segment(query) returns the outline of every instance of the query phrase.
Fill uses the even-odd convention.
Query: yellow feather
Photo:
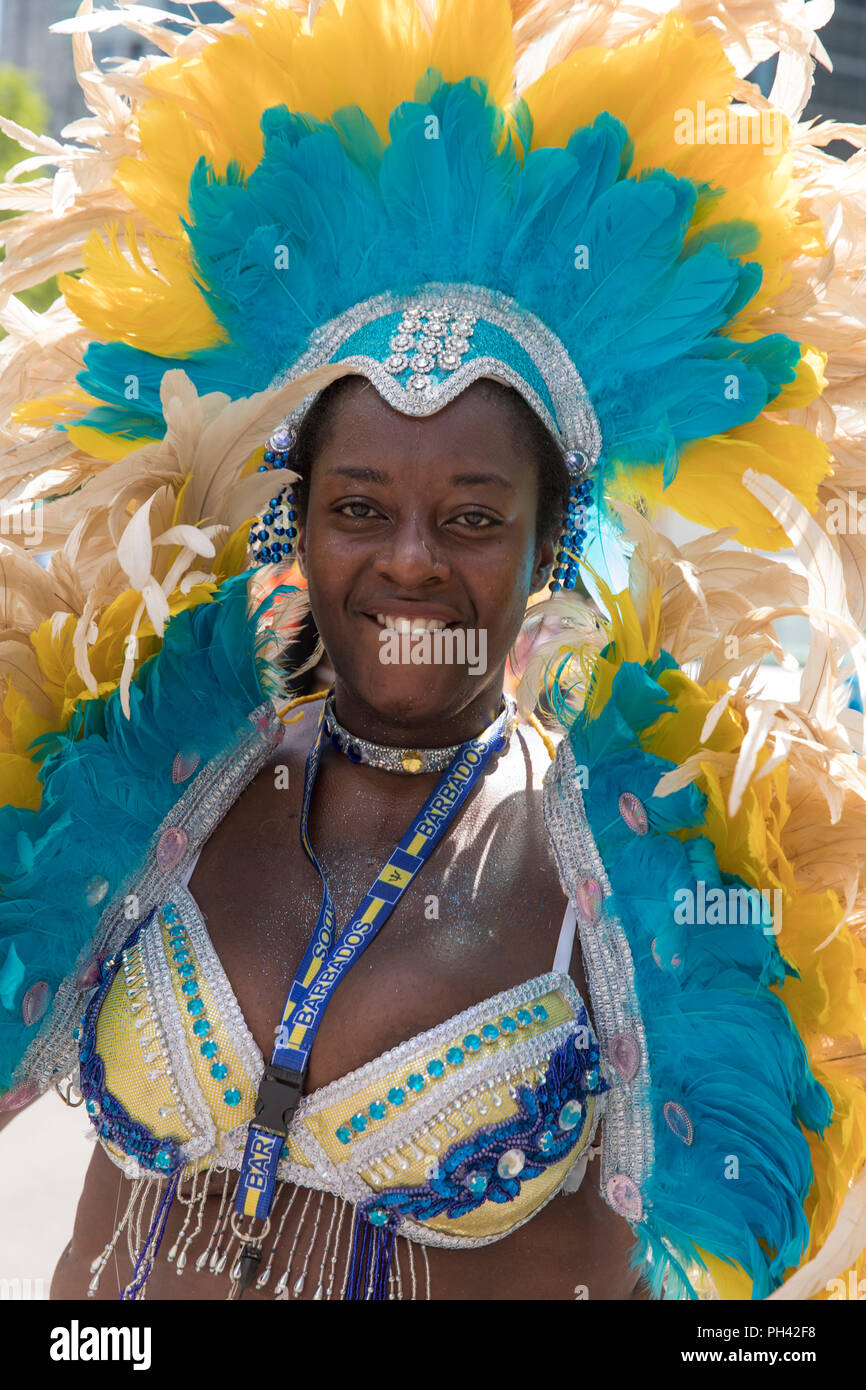
[[[736,540],[751,548],[772,551],[790,547],[789,538],[768,510],[742,484],[743,473],[751,467],[777,478],[812,514],[818,507],[818,486],[830,471],[828,447],[807,428],[759,416],[756,420],[730,430],[727,434],[693,442],[682,451],[677,476],[667,488],[662,487],[662,466],[633,469],[617,481],[611,492],[625,499],[637,492],[653,506],[667,505],[684,517],[710,529],[737,526]]]
[[[106,227],[107,244],[96,231],[89,236],[83,250],[84,272],[79,278],[63,275],[57,279],[68,306],[96,338],[123,342],[161,356],[177,358],[224,341],[227,336],[192,277],[192,269],[186,243],[146,233],[145,240],[152,264],[144,260],[132,220],[128,220],[122,245],[117,224]]]
[[[92,409],[104,404],[101,400],[90,395],[79,387],[72,387],[65,391],[32,399],[16,406],[11,413],[12,419],[18,424],[52,426],[58,422],[81,417]]]
[[[809,344],[801,344],[801,358],[798,364],[795,380],[784,386],[772,404],[773,412],[803,408],[809,404],[824,391],[827,384],[825,370],[828,359],[828,354]],[[739,336],[747,337],[746,333]]]
[[[78,449],[94,458],[108,462],[117,462],[144,445],[160,443],[159,439],[143,436],[129,439],[88,426],[76,425],[67,427],[66,433]]]
[[[786,264],[799,254],[822,255],[825,249],[818,222],[798,223],[796,205],[799,194],[791,179],[787,124],[778,126],[779,153],[771,152],[777,142],[774,131],[769,142],[708,143],[681,138],[689,133],[687,114],[692,113],[692,137],[707,133],[707,112],[728,109],[738,78],[717,37],[709,31],[697,34],[682,16],[671,12],[650,34],[615,49],[582,47],[540,77],[524,94],[534,118],[534,145],[564,145],[575,126],[589,122],[602,110],[624,121],[635,142],[634,172],[663,166],[677,175],[711,183],[725,191],[701,222],[702,227],[741,217],[757,224],[761,237],[758,250],[748,258],[760,260],[765,271],[761,289],[740,316],[743,324],[750,322],[787,280]],[[704,111],[703,126],[699,122],[700,108]]]

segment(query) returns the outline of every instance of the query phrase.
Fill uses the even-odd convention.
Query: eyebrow
[[[515,491],[514,485],[503,475],[491,472],[467,472],[454,475],[449,479],[450,486],[469,486],[493,484],[511,492]],[[373,468],[345,465],[327,471],[331,476],[348,478],[357,481],[388,486],[394,481],[391,477]]]

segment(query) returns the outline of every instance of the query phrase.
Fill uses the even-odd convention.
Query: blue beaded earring
[[[566,454],[565,460],[570,479],[567,509],[562,532],[560,536],[549,588],[552,593],[575,588],[579,568],[578,561],[587,534],[586,525],[591,496],[591,487],[588,477],[584,477],[589,467],[589,459],[583,452],[575,451]]]
[[[293,556],[297,529],[295,524],[297,515],[294,494],[290,486],[282,486],[269,501],[267,510],[253,521],[248,536],[254,564],[287,564]],[[296,436],[294,430],[281,427],[276,430],[267,442],[264,461],[257,471],[288,468]]]

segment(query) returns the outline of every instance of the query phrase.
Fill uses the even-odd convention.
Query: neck
[[[446,711],[432,715],[427,711],[416,715],[408,704],[393,711],[376,710],[336,677],[334,687],[334,712],[339,723],[351,734],[374,743],[390,746],[412,748],[439,748],[459,744],[479,735],[496,719],[501,706],[503,669],[496,680],[458,711]]]

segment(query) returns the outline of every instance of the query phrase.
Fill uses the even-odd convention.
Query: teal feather
[[[654,1141],[654,1162],[642,1185],[645,1220],[635,1225],[634,1266],[643,1269],[653,1297],[694,1297],[687,1272],[692,1263],[702,1264],[698,1248],[742,1267],[753,1281],[753,1298],[765,1298],[801,1260],[810,1238],[804,1206],[814,1178],[805,1130],[821,1135],[833,1116],[829,1095],[814,1077],[806,1048],[775,988],[794,972],[781,955],[775,937],[750,915],[724,924],[677,919],[679,890],[698,896],[698,885],[726,890],[750,887],[743,880],[720,871],[711,840],[701,832],[706,802],[693,783],[662,799],[652,795],[660,776],[675,765],[642,749],[639,735],[673,706],[654,676],[677,665],[665,652],[657,663],[620,665],[608,699],[595,718],[567,712],[565,688],[554,686],[551,703],[560,710],[577,765],[587,768],[583,805],[612,890],[605,909],[620,922],[634,965],[634,985],[646,1034],[650,1081],[648,1102]],[[635,835],[619,813],[618,796],[625,788],[642,800],[650,826],[647,835]],[[667,1126],[663,1110],[669,1100],[683,1107],[692,1124],[692,1143],[686,1144]]]
[[[247,613],[247,572],[225,582],[211,601],[174,615],[167,625],[161,650],[142,665],[130,687],[130,718],[123,713],[118,689],[105,699],[80,703],[66,730],[44,735],[31,746],[43,792],[39,811],[3,806],[0,816],[0,1088],[7,1087],[41,1024],[26,1026],[21,1017],[21,998],[37,980],[45,980],[55,992],[95,936],[101,913],[144,862],[157,828],[189,784],[174,784],[171,773],[177,751],[199,752],[201,768],[218,753],[229,751],[249,728],[251,712],[280,693],[284,679],[280,669],[262,650],[270,635],[259,627],[261,617],[285,590],[284,585],[267,597],[254,613]],[[100,905],[87,904],[86,885],[91,878],[105,878],[109,890]]]
[[[235,165],[222,177],[200,160],[190,179],[187,229],[197,279],[229,342],[167,362],[119,342],[89,346],[78,382],[104,404],[84,420],[131,436],[144,420],[150,434],[164,431],[158,385],[166,367],[183,365],[200,391],[224,390],[234,398],[264,389],[291,367],[308,345],[311,330],[371,296],[414,290],[432,281],[470,283],[505,292],[559,336],[580,372],[600,422],[605,447],[594,479],[598,506],[611,472],[624,462],[660,463],[670,483],[684,445],[754,419],[794,376],[799,346],[781,335],[742,344],[724,331],[760,287],[761,265],[742,259],[755,251],[759,230],[744,219],[706,226],[721,190],[656,169],[633,172],[634,143],[625,125],[605,111],[572,133],[563,149],[532,148],[532,121],[525,104],[517,104],[513,133],[480,78],[449,84],[431,67],[417,85],[414,98],[392,111],[386,143],[358,108],[342,108],[326,121],[276,105],[262,115],[263,161],[246,178]],[[125,419],[124,379],[134,373],[140,396]],[[274,248],[289,249],[289,267],[274,266]],[[733,370],[740,390],[732,400],[723,385]],[[575,251],[586,245],[589,263],[577,268]]]

